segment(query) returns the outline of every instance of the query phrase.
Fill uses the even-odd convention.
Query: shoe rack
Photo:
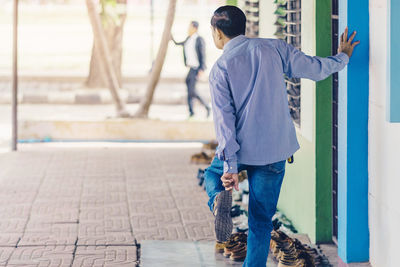
[[[261,0],[246,0],[244,3],[244,11],[246,15],[247,19],[246,28],[246,35],[249,37],[258,37],[259,35],[259,1]]]
[[[274,13],[277,17],[275,24],[277,29],[274,35],[278,38],[284,40],[295,47],[300,50],[301,48],[301,0],[275,0],[276,8]],[[301,90],[300,85],[300,79],[294,78],[285,77],[286,84],[288,95],[288,101],[291,115],[295,123],[300,127],[300,99],[300,94]]]

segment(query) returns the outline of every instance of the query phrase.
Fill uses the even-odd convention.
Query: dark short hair
[[[235,6],[226,5],[218,8],[214,13],[211,19],[211,25],[215,28],[220,29],[228,38],[232,38],[240,35],[244,35],[246,31],[246,16],[242,10]]]
[[[199,22],[197,21],[191,21],[191,25],[195,28],[198,29],[199,27]]]

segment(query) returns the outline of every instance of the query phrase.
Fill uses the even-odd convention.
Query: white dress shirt
[[[186,56],[186,65],[191,68],[198,68],[200,65],[198,58],[198,56],[196,50],[196,44],[198,36],[198,34],[196,33],[191,36],[188,39],[185,43],[184,48]]]

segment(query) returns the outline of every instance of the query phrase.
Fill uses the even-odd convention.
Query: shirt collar
[[[223,47],[224,52],[232,49],[241,43],[248,39],[247,37],[243,35],[240,35],[233,38],[225,44],[224,49]]]
[[[196,39],[198,37],[198,33],[197,32],[195,33],[191,36],[190,35],[188,39]]]

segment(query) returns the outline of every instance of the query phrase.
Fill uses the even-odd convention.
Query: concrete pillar
[[[357,39],[362,42],[355,50],[348,66],[345,70],[339,73],[339,130],[338,151],[339,155],[338,192],[338,253],[341,260],[340,266],[347,266],[347,263],[369,261],[368,199],[368,121],[369,71],[369,1],[363,0],[339,0],[339,33],[343,32],[347,25],[350,33],[357,30]]]

